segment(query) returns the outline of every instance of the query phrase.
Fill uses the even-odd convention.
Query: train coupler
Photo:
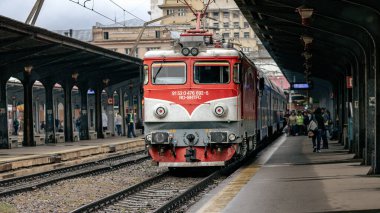
[[[186,148],[186,154],[184,155],[186,159],[186,162],[196,162],[201,160],[196,159],[196,150],[192,148],[188,148],[187,150]]]

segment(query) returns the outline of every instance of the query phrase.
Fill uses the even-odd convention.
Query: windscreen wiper
[[[159,68],[153,78],[153,83],[157,83],[155,82],[157,77],[161,70],[162,70],[164,61],[161,61],[160,67]]]

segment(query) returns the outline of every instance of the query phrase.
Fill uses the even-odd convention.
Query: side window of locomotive
[[[186,64],[183,62],[154,62],[152,65],[152,84],[161,84],[159,85],[166,84],[184,84],[186,81]]]
[[[233,77],[234,83],[239,84],[240,82],[240,64],[234,64],[234,68],[233,66],[234,70]]]
[[[229,83],[230,79],[230,70],[229,66],[230,66],[228,62],[196,62],[194,65],[194,82],[198,84],[225,84]]]
[[[144,65],[143,69],[144,81],[145,86],[148,82],[148,75],[149,69],[148,65]]]

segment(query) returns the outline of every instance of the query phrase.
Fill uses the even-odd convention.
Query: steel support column
[[[365,68],[359,71],[363,71],[358,73],[358,83],[359,81],[358,87],[358,91],[359,111],[359,137],[359,157],[364,159],[363,160],[363,164],[364,162],[365,153],[364,153],[366,145],[366,102],[366,98],[365,75]],[[363,63],[362,67],[366,67]]]
[[[88,102],[88,95],[87,97],[88,88],[86,87],[81,86],[79,87],[81,99],[81,103],[80,128],[80,140],[89,140],[89,134],[88,117],[88,110],[87,106]]]
[[[109,131],[113,134],[115,134],[115,117],[113,99],[113,91],[112,87],[109,87],[107,91],[107,98],[106,113],[108,117],[108,131]],[[110,99],[112,99],[112,104],[107,101]]]
[[[72,89],[73,84],[69,81],[66,81],[64,87],[64,118],[65,116],[64,123],[65,141],[68,142],[73,142],[73,128],[72,109],[72,105],[71,101],[72,97],[71,95]]]
[[[125,136],[126,136],[126,120],[125,111],[125,107],[124,92],[122,88],[120,88],[119,91],[119,106],[122,119],[122,135]]]
[[[349,109],[348,102],[348,90],[346,86],[347,85],[346,76],[348,75],[344,75],[342,81],[342,91],[344,92],[342,98],[342,112],[343,120],[342,120],[344,128],[345,128],[345,137],[343,141],[344,143],[344,147],[345,149],[349,149],[350,144],[348,134],[349,130],[347,129],[349,128],[348,123],[348,107]]]
[[[7,103],[6,90],[6,86],[7,80],[0,78],[0,147],[3,148],[8,148],[10,147],[8,141],[9,141],[8,128],[7,109]]]
[[[359,137],[360,125],[359,102],[359,77],[359,72],[358,67],[354,67],[352,71],[353,84],[352,91],[352,101],[353,113],[352,117],[353,121],[353,144],[351,152],[355,154],[355,158],[358,158],[360,155],[360,141]]]
[[[45,88],[46,98],[46,112],[45,110],[46,115],[45,134],[45,143],[55,143],[55,127],[54,129],[55,121],[54,112],[53,97],[53,93],[54,83],[50,82],[44,84]]]
[[[373,77],[368,73],[366,81],[367,85],[366,93],[367,91],[366,100],[366,123],[367,121],[366,130],[366,148],[365,165],[371,165],[374,157],[374,147],[375,139],[374,141],[375,134],[375,130],[374,126],[375,122],[375,107],[372,102],[375,97],[374,90],[375,84]]]
[[[373,173],[376,174],[380,174],[380,68],[376,67],[375,78],[375,107],[374,105],[375,111],[375,128],[374,137],[375,135],[374,144],[374,151],[375,157],[374,155]],[[376,64],[380,64],[380,57],[376,54],[375,57]],[[379,54],[380,50],[378,50],[375,52]]]
[[[102,88],[101,88],[98,86],[95,90],[95,127],[97,134],[98,138],[104,138],[103,132],[102,117],[101,97],[102,92]]]
[[[32,91],[33,83],[30,78],[30,74],[24,73],[24,79],[23,83],[24,91],[24,117],[23,142],[23,146],[35,146],[36,144],[34,140],[34,133],[33,112],[33,108]]]

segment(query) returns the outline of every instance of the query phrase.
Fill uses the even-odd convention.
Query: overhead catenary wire
[[[123,12],[127,13],[136,18],[144,22],[146,22],[146,21],[140,18],[132,13],[128,11],[118,4],[112,0],[108,0],[116,6],[123,10]]]
[[[118,24],[125,27],[125,22],[124,24],[120,23],[113,19],[92,8],[87,7],[85,4],[86,1],[85,0],[84,4],[82,4],[78,1],[70,0],[69,1],[77,4],[97,14],[103,17],[104,18],[109,20],[115,23],[116,24]]]
[[[79,5],[103,17],[104,18],[109,20],[115,23],[116,24],[120,25],[125,27],[125,21],[123,23],[117,22],[116,18],[114,19],[94,9],[95,0],[85,0],[82,5],[79,0],[68,0]],[[128,11],[112,0],[108,0],[116,6],[123,10],[124,15],[125,17],[125,13],[127,13],[136,18],[144,22],[147,22],[142,19],[138,17],[132,13]],[[92,7],[85,6],[88,1],[92,1]],[[125,20],[125,18],[123,19]]]

